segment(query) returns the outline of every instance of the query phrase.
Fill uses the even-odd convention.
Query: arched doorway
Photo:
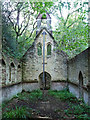
[[[45,72],[45,77],[44,90],[50,89],[51,79],[51,75],[49,73]],[[43,89],[43,72],[39,75],[40,85],[40,89]]]
[[[79,98],[83,98],[83,76],[81,70],[79,73]]]

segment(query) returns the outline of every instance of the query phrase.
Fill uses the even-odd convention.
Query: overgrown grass
[[[82,102],[77,99],[73,94],[66,90],[59,91],[55,90],[54,91],[50,90],[48,90],[49,95],[53,96],[59,99],[60,99],[65,102],[65,101],[68,102],[68,106],[70,107],[66,107],[68,108],[64,110],[65,113],[68,117],[73,116],[74,116],[76,120],[89,120],[90,118],[88,115],[90,114],[90,107],[87,105],[82,101]],[[26,119],[28,118],[26,117],[31,118],[32,112],[33,110],[32,109],[25,106],[21,106],[17,107],[17,104],[15,108],[8,108],[8,103],[12,102],[11,101],[11,100],[9,101],[7,101],[3,103],[2,108],[5,108],[5,110],[3,114],[3,118],[7,119],[10,118],[22,118]],[[29,101],[33,102],[39,99],[43,99],[42,95],[42,91],[39,90],[35,90],[31,92],[24,92],[20,93],[15,96],[14,97],[12,100],[14,99],[17,98],[19,100],[24,100],[24,102],[28,101],[31,102]],[[59,109],[54,111],[57,113],[58,112],[62,112],[61,108],[59,111]]]
[[[49,94],[56,97],[57,98],[58,98],[64,101],[75,102],[77,101],[77,99],[73,94],[66,90],[59,91],[55,90],[54,91],[50,90],[49,89]]]
[[[66,90],[59,91],[55,90],[54,91],[50,90],[49,89],[49,94],[57,98],[62,100],[63,101],[67,101],[69,105],[69,108],[63,111],[65,112],[68,117],[69,115],[69,117],[73,115],[74,116],[76,120],[80,120],[78,119],[83,120],[90,120],[90,116],[89,118],[90,112],[90,106],[86,105],[83,101],[82,99],[82,101],[77,99],[73,94]],[[59,110],[55,111],[56,112]]]
[[[69,116],[74,115],[75,117],[76,119],[77,117],[77,120],[81,119],[82,120],[90,120],[90,117],[87,115],[90,115],[90,107],[83,103],[82,105],[79,104],[75,105],[77,104],[73,105],[75,104],[70,104],[70,108],[66,110],[65,109],[65,113]]]
[[[21,93],[18,94],[11,99],[11,100],[3,102],[2,107],[2,108],[6,109],[5,110],[3,114],[3,118],[7,119],[10,118],[22,118],[26,119],[28,116],[28,118],[31,117],[32,110],[33,109],[25,106],[19,106],[18,108],[16,103],[15,107],[16,106],[15,108],[8,108],[8,103],[10,103],[13,99],[24,100],[22,101],[26,102],[30,101],[28,102],[32,101],[33,102],[38,99],[42,99],[42,92],[39,90],[35,90],[31,92],[25,92],[25,91]]]
[[[17,98],[21,100],[25,100],[25,101],[29,99],[29,100],[33,101],[37,99],[42,99],[42,92],[39,90],[35,90],[31,92],[24,92],[20,93],[13,97],[13,98]]]
[[[8,111],[3,113],[2,117],[3,115],[3,118],[7,119],[10,118],[22,118],[26,119],[27,117],[31,117],[32,109],[24,107],[17,107],[16,105],[16,108],[11,110],[12,109],[8,109]]]

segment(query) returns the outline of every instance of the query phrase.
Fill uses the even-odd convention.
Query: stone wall
[[[10,85],[8,86],[4,86],[2,89],[2,96],[1,100],[3,101],[10,100],[12,98],[14,98],[12,97],[16,95],[21,92],[22,92],[22,84],[21,83],[17,83],[17,84]]]
[[[88,90],[87,86],[89,82],[88,73],[88,52],[90,49],[89,47],[88,49],[87,49],[73,58],[68,61],[68,75],[69,87],[70,91],[74,94],[79,98],[82,98],[83,97],[85,101],[86,102],[87,102],[88,94]]]
[[[0,68],[1,72],[0,77],[0,87],[1,85],[0,89],[0,93],[2,90],[2,94],[1,96],[3,97],[0,97],[0,101],[3,100],[9,99],[13,97],[13,95],[16,95],[17,93],[22,91],[22,87],[20,86],[22,86],[21,81],[22,83],[22,63],[14,59],[9,56],[8,56],[3,53],[1,53],[1,57],[2,56],[0,60]]]
[[[83,85],[86,86],[87,86],[88,82],[88,49],[84,51],[70,60],[68,62],[68,79],[72,82],[76,84],[79,84],[79,76],[80,70],[83,76]]]
[[[67,56],[63,51],[59,51],[55,50],[56,46],[56,45],[53,38],[51,37],[47,31],[44,32],[46,32],[45,39],[45,72],[49,74],[51,77],[51,82],[54,81],[67,81]],[[34,43],[32,47],[29,48],[27,52],[23,57],[23,81],[30,82],[38,81],[40,87],[40,74],[44,73],[43,72],[43,55],[39,56],[38,54],[37,47],[38,43],[42,43],[40,44],[43,45],[43,36],[42,34],[44,30],[42,30],[42,31],[36,38]],[[47,55],[47,48],[48,42],[51,46],[51,55]],[[43,52],[43,46],[42,48],[42,54]]]
[[[2,88],[0,89],[0,93],[2,93],[2,98],[1,96],[0,100],[4,100],[12,98],[12,97],[23,90],[27,91],[31,91],[33,90],[43,88],[41,87],[42,82],[43,66],[43,53],[40,57],[38,54],[37,49],[37,44],[40,43],[43,45],[43,34],[42,36],[43,31],[47,32],[46,33],[45,38],[45,73],[49,79],[48,84],[50,84],[50,88],[48,89],[57,90],[61,90],[66,88],[68,84],[70,92],[72,92],[77,98],[81,98],[83,97],[85,102],[90,104],[90,83],[88,71],[88,57],[89,57],[88,53],[90,50],[90,48],[89,48],[73,58],[67,61],[67,55],[62,51],[56,50],[56,44],[52,36],[45,30],[42,30],[41,32],[36,38],[33,44],[27,51],[23,57],[21,62],[4,54],[0,55],[0,85]],[[51,46],[51,55],[47,55],[47,45],[50,44]],[[43,52],[43,47],[42,48],[42,54]],[[67,81],[68,79],[68,83],[67,85]]]

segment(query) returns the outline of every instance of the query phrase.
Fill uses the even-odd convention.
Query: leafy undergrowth
[[[55,90],[54,91],[50,90],[49,89],[49,93],[50,95],[62,100],[63,101],[68,101],[69,107],[69,108],[64,110],[64,112],[65,112],[68,117],[69,115],[69,117],[73,115],[75,119],[76,118],[77,120],[81,119],[82,120],[90,120],[90,116],[89,118],[90,112],[90,106],[86,105],[83,100],[80,99],[79,101],[73,94],[66,90],[59,91]]]
[[[35,90],[31,92],[24,92],[20,93],[13,97],[13,98],[17,98],[21,100],[27,100],[34,101],[38,99],[42,99],[42,92],[39,90]]]
[[[44,117],[44,115],[48,116],[51,115],[50,117],[54,119],[52,120],[57,120],[57,118],[61,120],[67,120],[71,119],[78,120],[89,120],[90,118],[89,116],[90,112],[90,107],[88,106],[82,101],[81,100],[79,101],[73,94],[66,90],[60,91],[56,91],[48,90],[48,94],[44,97],[48,99],[45,100],[50,102],[45,103],[45,106],[43,106],[44,104],[44,102],[42,103],[43,100],[42,91],[39,90],[35,90],[31,92],[25,92],[20,93],[15,96],[9,101],[3,102],[2,106],[3,110],[3,119],[14,118],[25,118],[23,119],[32,118],[36,116],[34,115],[39,115],[40,117],[41,113]],[[45,107],[45,110],[43,111],[44,108],[42,107]]]
[[[25,92],[25,91],[21,93],[19,93],[10,100],[8,101],[3,102],[2,107],[5,111],[4,110],[2,117],[3,115],[3,119],[12,118],[17,118],[15,119],[20,118],[24,118],[25,119],[33,117],[32,116],[33,111],[31,107],[28,105],[28,101],[33,102],[34,102],[39,99],[42,99],[42,92],[39,90],[35,90],[31,92]],[[16,103],[16,104],[12,102],[14,99]],[[20,102],[22,101],[25,103]],[[8,104],[9,102],[9,106]]]
[[[6,113],[5,111],[3,114],[3,118],[8,118],[6,119],[11,118],[22,118],[26,119],[27,117],[31,117],[32,109],[31,108],[23,107],[17,107],[16,105],[15,109],[8,109]]]
[[[66,101],[66,100],[70,102],[77,102],[77,99],[73,94],[66,90],[59,91],[55,90],[51,91],[53,90],[49,90],[49,94],[56,97],[57,98],[61,99],[62,101]]]

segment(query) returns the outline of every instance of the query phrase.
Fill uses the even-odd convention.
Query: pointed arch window
[[[15,82],[15,66],[13,62],[10,64],[10,80],[11,82]]]
[[[37,53],[40,57],[42,54],[42,45],[43,44],[39,43],[37,45]]]
[[[47,46],[47,55],[51,55],[51,45],[50,42]]]
[[[83,76],[81,70],[79,73],[79,97],[82,98],[83,98]]]
[[[6,83],[6,64],[4,60],[2,58],[2,85],[5,85]]]

